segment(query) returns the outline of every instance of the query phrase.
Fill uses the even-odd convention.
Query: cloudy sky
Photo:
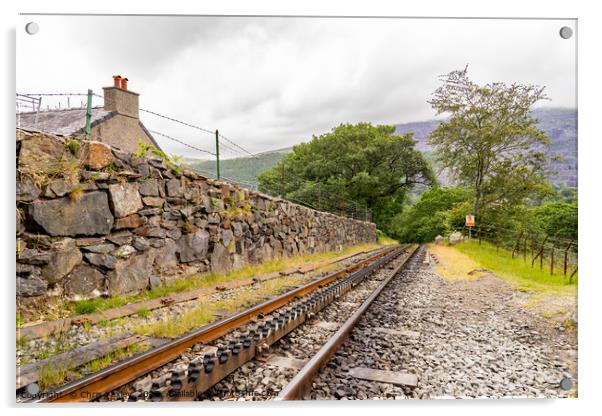
[[[572,20],[511,20],[307,18],[39,16],[22,16],[17,31],[17,93],[83,93],[89,88],[102,94],[102,87],[112,84],[112,74],[129,77],[129,88],[139,93],[141,107],[222,133],[252,153],[285,147],[307,140],[345,122],[400,123],[433,119],[434,113],[426,101],[439,83],[438,76],[469,64],[469,77],[480,83],[499,81],[544,85],[551,100],[542,105],[576,108],[576,37],[564,41],[558,33],[561,26],[576,27]],[[147,127],[184,140],[199,147],[214,151],[214,140],[211,135],[142,113],[141,118]],[[194,157],[204,157],[199,153],[159,137],[160,145],[169,152]],[[29,21],[38,22],[40,30],[36,35],[27,35],[22,28]],[[224,149],[227,156],[236,156],[234,152]]]

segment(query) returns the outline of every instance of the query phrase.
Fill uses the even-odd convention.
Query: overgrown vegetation
[[[458,251],[467,255],[478,263],[483,267],[491,271],[497,276],[507,280],[515,284],[520,290],[527,291],[536,291],[540,293],[552,293],[564,295],[576,295],[576,285],[570,285],[569,280],[562,275],[562,273],[553,275],[549,274],[549,268],[545,267],[541,271],[539,267],[532,268],[529,259],[525,262],[522,257],[516,256],[513,259],[510,252],[504,249],[497,250],[495,246],[486,242],[479,243],[473,240],[464,242],[454,246]]]
[[[383,245],[387,245],[394,244],[398,243],[398,242],[390,237],[380,230],[376,229],[376,235],[377,243]]]
[[[362,219],[366,206],[372,213],[372,219],[384,233],[390,233],[390,219],[401,210],[410,190],[419,185],[430,185],[436,180],[430,165],[416,148],[411,134],[400,136],[396,135],[394,126],[380,125],[374,126],[368,123],[342,124],[331,131],[318,137],[314,136],[311,141],[293,147],[293,152],[288,154],[279,164],[258,176],[260,190],[267,193],[280,195],[287,199],[301,202],[325,211],[352,213]]]
[[[47,391],[52,388],[59,386],[70,380],[76,379],[88,374],[99,371],[109,366],[114,362],[117,362],[133,355],[147,350],[149,346],[137,343],[118,349],[111,353],[93,360],[79,368],[74,368],[69,362],[51,363],[39,367],[38,372],[38,384],[42,391]]]
[[[466,213],[470,212],[470,203],[471,193],[469,189],[462,187],[450,188],[432,187],[423,193],[415,204],[407,208],[393,219],[392,232],[394,236],[405,242],[412,242],[423,243],[433,241],[437,235],[447,235],[451,230],[463,228]]]
[[[429,102],[438,115],[448,115],[448,119],[442,122],[430,135],[429,144],[434,145],[437,159],[456,181],[472,190],[472,213],[486,221],[498,221],[512,212],[515,206],[541,199],[550,193],[551,188],[546,179],[547,146],[550,140],[543,131],[537,127],[537,120],[531,113],[533,105],[546,98],[543,87],[532,85],[494,83],[479,85],[469,79],[467,66],[464,70],[453,71],[441,78],[442,84],[434,93]]]
[[[432,187],[422,194],[414,205],[405,208],[403,212],[395,217],[393,221],[392,234],[401,241],[422,243],[433,241],[437,235],[445,236],[456,230],[462,230],[465,223],[465,216],[472,211],[473,196],[471,190],[462,186],[449,188]],[[514,207],[514,215],[504,217],[503,220],[487,222],[478,219],[474,233],[479,232],[481,237],[508,246],[513,246],[522,230],[541,242],[546,235],[564,241],[577,240],[577,230],[578,211],[576,203],[556,202],[545,202],[540,205],[519,205]]]
[[[542,87],[528,85],[496,83],[478,85],[468,79],[467,69],[452,72],[442,78],[442,83],[429,102],[438,113],[449,116],[431,132],[429,143],[435,147],[434,155],[438,166],[447,171],[456,186],[446,188],[433,186],[420,195],[412,206],[406,207],[391,220],[391,235],[405,242],[430,242],[438,235],[445,236],[456,230],[463,231],[466,214],[475,215],[477,227],[472,231],[482,238],[511,247],[528,235],[530,244],[541,243],[548,235],[549,243],[566,246],[569,241],[577,241],[577,208],[576,189],[560,186],[552,187],[546,179],[550,158],[547,152],[548,139],[542,130],[537,128],[537,119],[533,117],[533,105],[546,98]],[[571,248],[576,255],[576,245]]]
[[[303,275],[294,275],[270,280],[256,284],[256,287],[239,289],[232,297],[226,298],[211,302],[204,302],[199,306],[179,316],[177,320],[171,320],[161,321],[140,327],[136,329],[137,333],[148,336],[174,338],[180,336],[194,328],[197,328],[214,320],[221,313],[231,313],[257,302],[263,298],[279,294],[286,288],[299,285],[308,281],[310,277]]]
[[[172,170],[178,174],[181,174],[181,168],[185,166],[180,155],[174,155],[176,154],[169,155],[160,149],[153,145],[151,145],[142,141],[139,141],[136,156],[140,158],[145,157],[150,151],[150,153],[159,157],[163,160],[168,168]]]
[[[201,274],[177,279],[165,285],[148,290],[134,296],[117,296],[106,298],[98,298],[73,302],[68,307],[70,314],[75,315],[87,314],[122,306],[131,303],[163,297],[173,293],[183,292],[199,288],[208,287],[233,281],[246,279],[286,269],[290,267],[327,260],[340,256],[356,252],[378,248],[380,244],[389,244],[388,239],[381,240],[382,242],[374,244],[364,244],[346,248],[342,250],[284,258],[273,259],[257,265],[247,265],[242,268],[226,274],[212,273]]]

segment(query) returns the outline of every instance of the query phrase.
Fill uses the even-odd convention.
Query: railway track
[[[414,247],[409,247],[399,256],[395,257],[384,267],[363,278],[354,289],[341,294],[330,303],[308,317],[304,323],[284,336],[222,381],[198,397],[202,400],[298,400],[304,398],[304,394],[311,389],[314,378],[322,367],[328,364],[331,357],[343,343],[351,330],[391,281],[400,275],[400,271],[418,262],[422,251]]]
[[[246,328],[244,332],[221,338],[216,351],[210,351],[201,359],[173,364],[169,370],[153,378],[150,394],[146,395],[141,391],[130,395],[130,400],[162,401],[167,400],[273,400],[284,384],[294,378],[295,368],[301,364],[335,332],[332,327],[325,327],[314,324],[360,315],[366,309],[361,306],[368,300],[374,300],[383,287],[399,272],[416,251],[416,247],[406,247],[387,256],[380,261],[296,303],[265,318],[261,322]],[[278,379],[267,375],[275,365],[286,367]],[[194,375],[191,383],[190,374]],[[198,367],[199,373],[194,372]]]
[[[99,400],[147,400],[151,401],[172,400],[190,400],[194,399],[263,351],[342,294],[347,292],[362,281],[366,276],[398,257],[408,247],[394,247],[385,249],[355,264],[325,276],[247,309],[205,326],[184,336],[132,357],[81,379],[40,395],[32,395],[30,402],[77,402]],[[169,377],[163,377],[163,383],[153,382],[148,391],[136,391],[133,387],[136,381],[150,373],[161,372],[161,368],[170,367],[182,357],[189,357],[191,353],[196,359],[187,359],[185,368],[178,362],[180,371],[169,371]]]
[[[380,333],[379,338],[394,334],[399,335],[403,332],[392,328],[388,325],[396,314],[398,305],[394,292],[399,292],[400,286],[390,284],[395,279],[400,283],[399,275],[402,269],[415,266],[419,262],[423,249],[419,248],[408,261],[397,266],[374,290],[357,309],[322,346],[279,393],[276,400],[291,400],[337,398],[350,398],[357,399],[359,380],[367,380],[414,387],[417,382],[416,375],[397,371],[382,370],[374,367],[380,365],[369,357],[370,366],[363,367],[362,362],[358,362],[357,357],[365,358],[370,352],[376,353],[378,361],[384,362],[387,367],[391,364],[380,356],[384,352],[372,349],[371,337]],[[333,397],[322,397],[314,390],[318,374],[331,385],[335,386]],[[333,360],[333,356],[338,353],[344,343],[348,350],[360,351],[355,358],[347,352],[341,354],[342,359]],[[375,302],[383,293],[388,291],[387,296]],[[360,320],[364,321],[360,329],[356,327]],[[369,310],[372,316],[366,316]],[[353,332],[355,337],[349,337]]]

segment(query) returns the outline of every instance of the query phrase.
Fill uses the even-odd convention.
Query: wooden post
[[[499,231],[496,231],[496,252],[499,252]]]
[[[532,262],[532,267],[534,267],[534,264],[537,258],[541,256],[543,259],[543,256],[544,246],[548,238],[546,235],[541,245],[541,247],[537,254],[533,257]]]
[[[571,274],[569,278],[569,284],[572,284],[572,280],[574,276],[577,272],[578,268],[576,267],[574,271]]]
[[[543,264],[545,253],[545,239],[540,249],[540,270],[543,270]]]
[[[520,244],[524,231],[523,229],[520,234],[514,247],[512,253],[512,258],[514,258],[514,253],[518,251],[520,254]]]
[[[550,274],[553,275],[554,273],[554,257],[555,247],[554,240],[552,240],[551,256],[550,269]]]
[[[525,235],[525,237],[523,247],[523,259],[526,264],[527,245],[527,241],[528,235]]]
[[[568,252],[571,247],[573,243],[573,240],[570,240],[567,246],[564,251],[563,273],[563,274],[566,279],[567,271],[567,266],[568,256]]]

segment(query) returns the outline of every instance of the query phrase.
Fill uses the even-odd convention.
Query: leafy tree
[[[491,221],[496,221],[506,215],[511,215],[514,207],[530,200],[536,200],[551,192],[545,177],[547,160],[546,149],[549,141],[544,132],[536,127],[537,119],[531,116],[532,105],[546,98],[543,87],[517,84],[492,83],[481,86],[469,80],[466,69],[454,71],[442,77],[443,84],[435,92],[429,102],[438,114],[447,114],[450,118],[441,123],[430,135],[429,143],[435,146],[437,158],[458,182],[474,189],[472,212],[477,218],[485,216]]]
[[[536,230],[552,237],[558,237],[570,240],[577,240],[578,236],[578,211],[577,204],[572,203],[552,202],[531,209],[529,223]]]
[[[567,186],[563,184],[554,185],[555,194],[546,199],[546,202],[556,202],[573,203],[577,203],[578,197],[577,192],[577,188]]]
[[[469,209],[468,205],[471,198],[471,191],[465,187],[449,188],[431,187],[423,193],[418,201],[395,217],[392,228],[393,236],[401,241],[422,243],[432,241],[438,235],[443,235],[454,229],[461,229],[464,225],[466,209]]]
[[[394,126],[380,125],[374,126],[368,123],[360,123],[355,125],[343,124],[318,137],[314,136],[310,142],[295,146],[292,152],[277,165],[259,175],[259,189],[264,192],[282,195],[287,198],[309,204],[319,209],[334,211],[354,211],[362,218],[366,207],[372,212],[374,221],[382,231],[388,232],[391,218],[400,212],[408,191],[418,184],[431,185],[435,180],[432,170],[419,151],[415,150],[415,144],[411,134],[400,136],[394,134],[395,130]]]

